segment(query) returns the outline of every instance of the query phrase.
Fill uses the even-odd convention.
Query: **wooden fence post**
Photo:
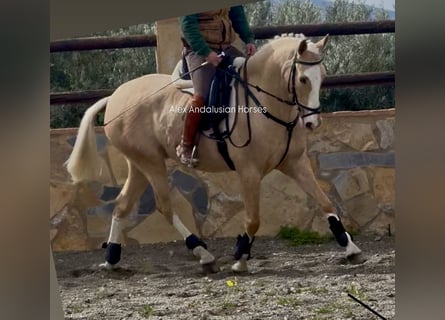
[[[157,42],[156,53],[157,73],[171,74],[173,72],[174,68],[181,57],[182,43],[180,37],[180,33],[179,22],[178,18],[171,18],[169,19],[161,20],[156,22],[156,28]]]

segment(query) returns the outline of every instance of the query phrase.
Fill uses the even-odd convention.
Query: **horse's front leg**
[[[317,182],[311,166],[309,158],[304,154],[298,161],[292,160],[294,161],[288,160],[278,169],[285,174],[295,179],[295,180],[303,190],[316,200],[324,212],[329,224],[329,227],[340,246],[344,247],[346,251],[346,256],[349,261],[356,263],[362,263],[364,260],[361,249],[354,243],[350,234],[345,229],[339,217],[335,212],[334,206],[327,196],[322,190]]]
[[[245,172],[245,171],[240,174],[241,182],[241,187],[243,195],[245,208],[245,232],[242,236],[238,235],[234,257],[236,261],[232,268],[233,271],[238,272],[248,272],[247,261],[251,256],[251,248],[255,235],[258,230],[260,225],[259,210],[259,201],[260,191],[261,175],[255,171]]]

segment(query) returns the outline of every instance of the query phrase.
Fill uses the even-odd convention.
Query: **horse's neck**
[[[282,76],[281,71],[281,66],[277,63],[272,61],[270,56],[265,59],[263,56],[259,57],[255,56],[248,60],[247,69],[247,81],[252,84],[257,86],[266,91],[284,100],[290,100],[291,96],[287,88],[288,84]],[[275,98],[264,93],[260,93],[253,89],[252,91],[259,100],[263,107],[264,107],[272,114],[282,120],[287,122],[292,121],[295,117],[297,112],[295,108],[279,101]]]

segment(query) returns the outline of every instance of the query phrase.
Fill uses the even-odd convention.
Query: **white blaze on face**
[[[322,77],[321,79],[320,65],[315,65],[308,68],[304,71],[304,75],[308,78],[311,84],[311,90],[309,94],[307,107],[312,109],[316,109],[320,106],[319,97],[319,89],[321,85]],[[318,127],[320,123],[319,118],[319,114],[314,114],[304,118],[304,122],[307,123],[311,122],[314,128]]]

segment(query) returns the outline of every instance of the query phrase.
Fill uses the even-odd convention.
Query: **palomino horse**
[[[256,54],[247,60],[239,72],[242,86],[238,86],[239,105],[261,107],[262,112],[239,112],[236,124],[232,131],[231,140],[241,143],[250,137],[250,141],[242,149],[228,142],[228,152],[239,176],[245,207],[245,234],[238,236],[233,271],[246,271],[254,237],[260,225],[259,210],[260,182],[265,175],[276,169],[291,177],[311,196],[318,202],[325,214],[329,226],[340,246],[344,247],[348,258],[358,258],[362,252],[353,242],[350,235],[345,230],[331,202],[317,183],[306,152],[306,133],[321,125],[319,91],[326,72],[322,63],[323,52],[328,36],[315,43],[300,35],[275,38],[260,48]],[[179,142],[183,125],[183,114],[172,111],[172,106],[183,107],[189,105],[190,97],[170,84],[171,75],[151,74],[124,83],[111,96],[100,100],[87,110],[80,124],[78,136],[72,153],[67,161],[67,168],[74,182],[95,179],[97,154],[93,120],[96,114],[106,107],[105,120],[105,133],[112,145],[122,153],[128,164],[128,177],[116,201],[108,240],[105,266],[112,267],[120,261],[122,233],[125,218],[150,182],[154,190],[157,208],[185,239],[186,245],[205,267],[214,264],[215,259],[203,241],[189,231],[172,209],[165,160],[170,158],[178,161],[175,149]],[[196,169],[211,172],[229,171],[228,166],[218,152],[215,141],[202,136],[199,146],[200,162]],[[254,94],[250,89],[253,85],[258,91]]]

